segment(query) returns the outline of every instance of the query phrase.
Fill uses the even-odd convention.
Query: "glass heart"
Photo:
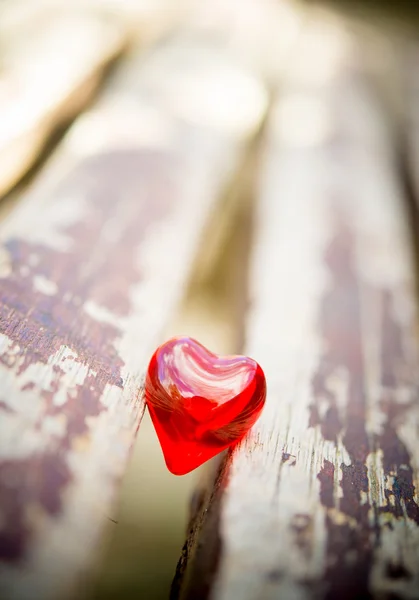
[[[257,362],[247,356],[219,356],[211,352],[194,339],[187,337],[178,337],[170,340],[156,349],[150,361],[147,372],[145,388],[146,402],[161,445],[168,469],[176,475],[186,474],[222,451],[238,442],[253,425],[261,413],[266,397],[266,382],[264,374]]]

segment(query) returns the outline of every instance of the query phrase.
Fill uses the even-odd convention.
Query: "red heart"
[[[195,340],[187,337],[178,337],[170,340],[158,348],[152,356],[147,372],[145,388],[146,400],[163,452],[168,469],[175,475],[186,474],[217,454],[240,440],[257,420],[264,405],[266,394],[266,381],[263,371],[256,361],[244,356],[230,356],[220,357],[212,353]]]

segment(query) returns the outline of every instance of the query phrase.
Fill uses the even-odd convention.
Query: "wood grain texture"
[[[335,23],[321,20],[306,29],[270,121],[261,180],[253,262],[246,351],[264,367],[268,384],[267,408],[247,439],[228,457],[215,483],[200,496],[173,589],[173,597],[252,600],[359,599],[419,598],[419,432],[417,314],[410,240],[389,132],[381,106],[362,70],[362,47]]]
[[[35,161],[47,140],[56,127],[76,115],[92,95],[97,87],[104,69],[122,50],[126,42],[126,33],[123,27],[98,14],[65,10],[53,12],[38,10],[33,16],[30,24],[21,25],[23,32],[17,27],[14,43],[4,43],[0,76],[0,195],[4,194],[22,177]]]
[[[116,76],[100,103],[78,120],[69,132],[60,151],[11,217],[1,225],[0,332],[0,597],[24,600],[81,597],[81,584],[97,554],[102,531],[111,514],[117,483],[123,472],[143,410],[141,383],[145,365],[186,285],[188,274],[206,223],[217,206],[217,202],[241,160],[248,142],[259,126],[266,107],[266,96],[261,84],[213,46],[180,39],[166,43],[146,57],[136,57]]]

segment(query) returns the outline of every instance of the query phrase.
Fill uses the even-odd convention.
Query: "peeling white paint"
[[[56,283],[40,275],[35,275],[33,278],[33,285],[35,290],[40,292],[43,294],[50,296],[57,294],[58,290]]]

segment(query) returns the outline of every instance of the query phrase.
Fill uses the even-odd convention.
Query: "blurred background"
[[[281,94],[281,76],[294,62],[293,46],[311,10],[316,10],[327,22],[331,17],[344,19],[346,32],[362,39],[366,72],[379,90],[394,130],[402,140],[406,125],[407,104],[406,81],[412,82],[418,74],[416,44],[419,4],[414,2],[336,0],[325,3],[255,0],[200,2],[196,0],[79,0],[67,1],[0,0],[0,192],[3,198],[0,208],[0,218],[5,218],[19,203],[21,196],[48,162],[74,118],[82,111],[112,97],[113,83],[132,55],[148,57],[175,36],[190,36],[229,51],[236,62],[253,74],[266,92],[267,106],[273,94]],[[166,599],[185,538],[193,492],[208,467],[180,478],[167,472],[155,433],[146,411],[122,487],[118,506],[111,520],[92,599],[101,600],[115,598]],[[198,338],[203,344],[221,354],[240,352],[243,346],[245,309],[247,301],[246,271],[251,247],[256,173],[263,125],[261,121],[259,131],[247,148],[246,168],[238,172],[236,183],[223,199],[215,218],[211,219],[201,254],[195,264],[177,313],[166,329],[164,337],[183,333]],[[222,110],[223,95],[216,97],[196,118],[216,128],[235,121],[234,109]],[[193,110],[173,101],[178,91],[168,85],[168,111]]]

